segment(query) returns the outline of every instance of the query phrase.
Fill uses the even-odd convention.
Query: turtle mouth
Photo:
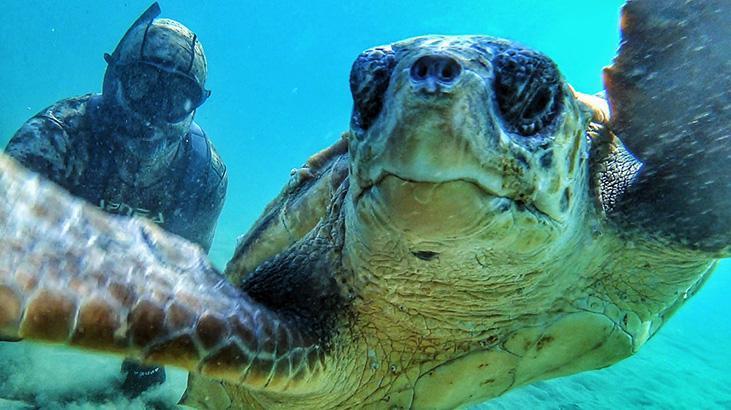
[[[425,207],[433,203],[438,210],[445,208],[433,194],[441,187],[451,187],[456,192],[447,191],[448,201],[457,205],[467,197],[471,196],[477,198],[484,206],[480,207],[485,212],[503,213],[511,211],[526,212],[531,214],[538,219],[552,224],[558,222],[548,214],[542,211],[533,204],[525,200],[501,194],[475,179],[467,177],[444,179],[418,179],[406,177],[390,171],[382,171],[374,180],[359,185],[360,190],[356,193],[354,201],[356,205],[368,197],[384,197],[383,186],[392,191],[402,191],[400,195],[396,194],[396,205],[408,204],[411,200]]]
[[[411,178],[387,171],[383,171],[379,175],[372,183],[367,183],[362,189],[359,197],[365,193],[370,192],[373,188],[382,184],[387,178],[391,177],[408,184],[431,184],[436,185],[447,184],[455,182],[460,182],[470,184],[487,197],[496,197],[510,199],[506,197],[502,196],[475,180],[470,178],[455,178],[442,180],[434,179],[435,180]]]

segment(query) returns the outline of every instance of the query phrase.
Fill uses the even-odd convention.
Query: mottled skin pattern
[[[311,158],[242,240],[226,272],[229,282],[218,278],[197,250],[143,222],[106,218],[0,159],[0,224],[0,333],[6,337],[37,339],[134,356],[145,361],[179,366],[201,375],[192,379],[185,403],[204,408],[452,408],[494,397],[525,383],[607,366],[636,352],[709,277],[716,259],[730,254],[722,229],[708,232],[709,242],[695,240],[703,235],[684,225],[687,236],[665,235],[668,225],[649,230],[644,222],[645,210],[632,213],[634,183],[652,178],[652,167],[629,155],[613,126],[620,119],[652,130],[664,116],[636,117],[615,105],[636,103],[632,93],[610,92],[611,116],[602,99],[573,92],[548,58],[506,41],[483,37],[431,37],[413,39],[367,51],[355,62],[350,80],[355,103],[351,128],[343,141]],[[689,11],[731,12],[717,1],[663,1],[673,9],[670,20],[648,18],[645,7],[659,7],[660,1],[629,2],[625,30],[639,19],[661,31],[678,25]],[[693,138],[728,154],[729,145],[715,140],[717,129],[728,135],[729,117],[721,115],[712,133],[694,130]],[[611,72],[612,78],[636,81],[664,73],[632,71],[631,65]],[[659,138],[655,145],[680,166],[686,165]],[[723,163],[691,164],[688,168],[723,167]],[[710,87],[716,83],[693,82],[680,87]],[[683,204],[672,200],[660,206],[678,209]],[[692,196],[694,181],[684,181]],[[728,78],[730,69],[713,75]]]

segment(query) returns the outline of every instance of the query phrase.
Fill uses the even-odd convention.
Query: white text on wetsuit
[[[164,224],[164,218],[162,212],[158,212],[154,215],[152,210],[136,207],[134,207],[122,202],[105,201],[104,199],[100,199],[99,208],[110,213],[123,215],[131,217],[134,216],[141,216],[149,219],[157,224]]]

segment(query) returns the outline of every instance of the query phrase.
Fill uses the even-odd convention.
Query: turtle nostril
[[[425,80],[429,73],[429,66],[423,58],[418,60],[414,64],[411,69],[411,75],[412,79],[419,81]]]
[[[442,61],[441,67],[442,66],[438,76],[440,81],[447,83],[451,83],[460,75],[461,71],[461,66],[453,59],[450,58]]]
[[[451,66],[448,65],[442,68],[442,69],[440,78],[447,81],[451,80],[453,75],[453,71]]]
[[[431,55],[421,57],[414,62],[411,68],[410,73],[411,79],[416,83],[427,83],[435,81],[446,85],[450,85],[456,82],[461,73],[462,67],[456,59],[448,56]]]

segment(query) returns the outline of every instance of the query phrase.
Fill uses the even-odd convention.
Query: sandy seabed
[[[707,286],[695,297],[636,355],[612,367],[530,385],[511,392],[502,397],[475,407],[480,410],[495,409],[630,409],[636,408],[693,409],[731,408],[731,385],[728,381],[731,374],[731,323],[728,319],[731,303],[726,296],[731,292],[731,262],[723,263]],[[0,343],[0,409],[166,409],[175,407],[185,388],[187,374],[168,367],[166,383],[134,400],[125,399],[115,388],[122,382],[119,371],[121,360],[106,356],[87,354],[68,349],[27,343]]]

